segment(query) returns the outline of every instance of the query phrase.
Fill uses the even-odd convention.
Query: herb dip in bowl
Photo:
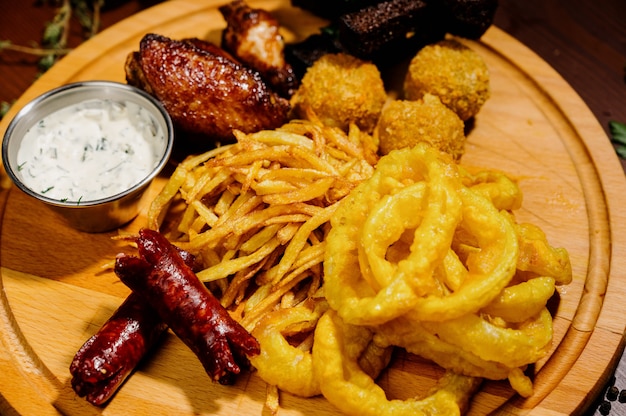
[[[83,231],[92,232],[108,231],[129,222],[139,213],[143,193],[169,160],[173,144],[173,129],[170,117],[158,101],[147,93],[128,85],[109,81],[89,81],[69,84],[50,91],[36,98],[25,106],[10,123],[3,140],[2,155],[5,168],[12,181],[25,193],[45,203],[65,217],[69,224]]]

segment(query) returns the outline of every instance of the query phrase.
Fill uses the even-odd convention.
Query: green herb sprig
[[[615,146],[616,152],[621,159],[626,159],[626,123],[615,121],[609,121],[609,128],[611,135],[611,141]]]
[[[100,25],[100,12],[106,0],[48,0],[48,3],[58,7],[51,21],[46,22],[40,45],[31,46],[17,45],[10,40],[0,40],[0,52],[9,50],[40,57],[38,64],[40,75],[49,69],[63,56],[69,53],[73,49],[67,45],[70,26],[73,16],[78,21],[83,31],[83,41],[91,38],[98,32]],[[12,104],[4,101],[0,103],[0,119],[4,116]]]

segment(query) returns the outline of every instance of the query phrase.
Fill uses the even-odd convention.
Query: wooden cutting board
[[[491,72],[492,96],[481,111],[470,134],[464,164],[502,170],[519,180],[525,198],[517,219],[540,225],[553,245],[569,249],[575,281],[560,289],[553,347],[549,357],[536,365],[535,394],[525,401],[515,396],[505,382],[487,382],[473,400],[470,413],[565,415],[582,412],[598,394],[623,350],[623,303],[626,299],[626,246],[625,219],[626,183],[622,170],[604,132],[585,104],[557,73],[523,45],[496,28],[491,28],[480,42],[466,42],[486,59]],[[105,266],[120,248],[110,237],[117,233],[85,234],[69,228],[51,212],[12,187],[1,192],[0,277],[0,413],[31,415],[135,414],[166,415],[216,414],[223,415],[264,415],[265,385],[255,374],[242,375],[234,386],[226,387],[211,383],[193,354],[173,335],[168,336],[162,346],[126,383],[106,408],[95,408],[74,395],[69,384],[69,364],[78,347],[101,326],[129,292]],[[216,8],[222,1],[200,0],[167,1],[118,24],[77,48],[38,80],[13,107],[0,126],[2,135],[15,112],[37,95],[67,82],[100,79],[124,81],[123,63],[127,54],[138,48],[140,38],[149,31],[176,38],[195,36],[218,42],[224,22]],[[380,380],[392,397],[404,398],[427,390],[442,371],[416,357],[400,356]],[[313,32],[324,22],[289,6],[288,0],[250,1],[252,5],[272,10],[284,26],[287,40],[297,40]],[[336,414],[336,410],[322,398],[302,399],[283,393],[281,415]],[[145,223],[143,213],[124,230],[133,232]],[[155,193],[163,182],[163,177],[151,189]]]

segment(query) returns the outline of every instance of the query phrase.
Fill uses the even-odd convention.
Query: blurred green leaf
[[[39,69],[44,72],[51,68],[57,60],[57,56],[53,53],[52,53],[42,57],[39,61],[38,64]]]
[[[610,140],[615,146],[617,153],[621,158],[626,159],[626,123],[615,121],[609,121],[609,128],[611,135]]]
[[[11,107],[12,104],[8,102],[4,101],[0,102],[0,120],[4,117]]]
[[[626,145],[626,123],[623,123],[615,121],[610,121],[609,126],[612,137],[611,136],[611,141],[622,144]]]
[[[48,45],[53,45],[57,44],[62,35],[63,35],[64,27],[58,23],[52,22],[47,24],[44,30],[42,37],[42,43]]]

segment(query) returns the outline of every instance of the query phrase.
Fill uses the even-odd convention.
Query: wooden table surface
[[[560,73],[587,104],[609,136],[608,122],[612,120],[626,122],[626,0],[501,0],[495,24],[516,38],[535,52]],[[11,40],[14,44],[28,45],[40,41],[44,23],[52,18],[55,8],[44,1],[24,1],[0,0],[0,40]],[[10,102],[18,98],[37,77],[36,62],[37,58],[10,51],[0,52],[0,101]],[[118,21],[158,2],[154,0],[109,0],[102,16],[102,30]],[[626,405],[611,399],[612,414],[626,414]],[[626,383],[621,374],[621,365],[616,374],[615,386],[620,390],[626,389]],[[74,27],[69,46],[75,46],[80,40],[79,29]],[[622,160],[622,166],[626,171],[626,163]]]

